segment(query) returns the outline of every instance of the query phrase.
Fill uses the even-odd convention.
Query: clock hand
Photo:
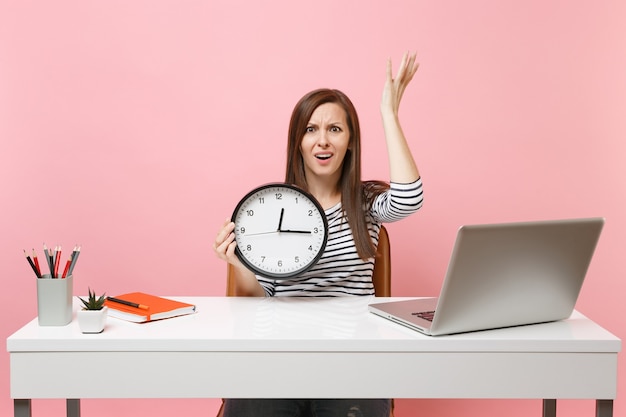
[[[306,234],[311,234],[311,231],[303,230],[280,230],[281,233],[289,233]]]
[[[275,234],[280,232],[278,231],[269,231],[267,232],[251,233],[247,233],[243,236],[256,236],[260,235]]]
[[[284,208],[281,208],[281,210],[279,222],[277,231],[281,231],[282,224],[284,213]]]

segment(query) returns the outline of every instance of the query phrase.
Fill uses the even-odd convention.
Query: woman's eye
[[[338,126],[334,126],[330,128],[331,132],[341,132],[341,128],[337,127]]]
[[[314,127],[311,126],[307,126],[305,130],[306,133],[311,133],[315,131]]]

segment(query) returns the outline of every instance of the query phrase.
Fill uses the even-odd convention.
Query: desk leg
[[[66,399],[66,413],[67,417],[80,417],[80,399]]]
[[[613,415],[613,400],[596,400],[596,417],[612,417]]]
[[[31,399],[14,399],[14,417],[32,417],[31,408]]]
[[[556,417],[556,399],[544,399],[543,402],[543,417]]]

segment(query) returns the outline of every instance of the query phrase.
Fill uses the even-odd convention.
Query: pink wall
[[[0,292],[2,339],[36,316],[35,281],[21,251],[46,244],[82,245],[83,252],[76,270],[75,294],[85,294],[88,286],[112,294],[139,289],[166,295],[223,295],[224,266],[209,249],[216,230],[244,192],[261,183],[282,179],[287,119],[297,98],[320,85],[340,88],[355,100],[363,125],[365,178],[386,178],[387,169],[378,108],[387,56],[397,60],[406,49],[417,50],[422,66],[406,94],[401,117],[424,178],[426,201],[422,213],[391,227],[396,295],[434,295],[438,291],[458,225],[472,223],[594,216],[606,216],[607,222],[577,308],[622,338],[626,337],[624,241],[626,237],[626,192],[622,169],[626,158],[626,3],[619,1],[399,1],[372,2],[319,0],[315,2],[191,1],[1,1],[0,7],[0,189],[2,193],[0,257],[6,290]],[[398,401],[398,415],[521,416],[540,412],[540,401]],[[216,401],[133,400],[83,401],[85,416],[171,415],[182,408],[185,414],[212,415]],[[0,362],[0,415],[11,415],[7,353]],[[593,401],[560,402],[559,408],[572,417],[593,414]],[[35,415],[62,415],[63,401],[35,401]],[[625,415],[626,384],[621,384],[614,415]],[[626,377],[624,362],[620,361],[620,377]]]

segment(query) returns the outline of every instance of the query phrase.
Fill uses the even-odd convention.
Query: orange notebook
[[[164,319],[189,314],[195,313],[197,306],[190,304],[140,292],[134,292],[116,296],[111,298],[122,301],[118,302],[112,301],[109,297],[104,304],[109,307],[108,315],[114,317],[138,323]],[[139,307],[131,306],[126,304],[133,304],[141,306]]]

